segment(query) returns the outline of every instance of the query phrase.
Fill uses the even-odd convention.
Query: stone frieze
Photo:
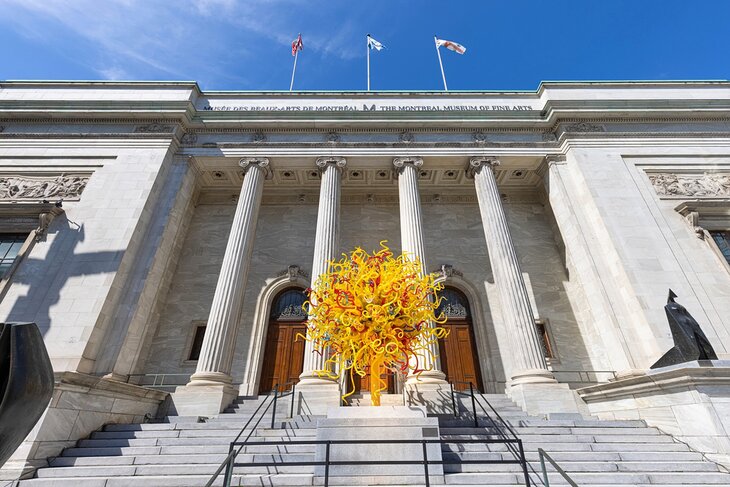
[[[0,177],[0,200],[26,200],[49,199],[74,199],[79,198],[89,180],[88,176],[73,175],[65,176],[4,176]]]
[[[661,196],[670,196],[711,197],[730,197],[730,174],[712,174],[710,173],[698,174],[654,173],[648,175],[651,182],[657,194]]]

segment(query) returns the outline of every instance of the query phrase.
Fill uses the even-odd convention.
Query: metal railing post
[[[232,455],[234,446],[232,442],[229,448],[229,456],[224,477],[224,487],[230,487],[233,471],[233,463],[236,455]]]
[[[471,396],[472,408],[474,423],[474,427],[478,429],[478,419],[476,413],[476,406],[472,382],[469,382],[470,394]]]
[[[520,458],[524,475],[526,487],[530,487],[530,481],[525,454],[524,451],[522,439],[518,439],[519,453],[520,451]],[[547,483],[546,486],[547,487]]]
[[[325,457],[325,468],[324,483],[324,487],[329,487],[329,472],[330,452],[330,448],[331,442],[327,441],[325,445],[326,446]]]
[[[549,480],[547,470],[546,468],[544,456],[540,450],[539,454],[540,462],[543,475],[543,483],[545,487],[549,487]]]
[[[274,428],[276,412],[277,403],[278,395],[278,390],[279,384],[274,385],[274,392],[273,407],[272,411],[271,428],[272,429]]]
[[[429,470],[428,466],[427,449],[427,444],[425,440],[422,440],[423,454],[423,458],[425,477],[425,485],[426,487],[430,487]]]
[[[450,383],[451,396],[452,406],[454,413],[454,417],[458,417],[458,412],[455,398],[454,387],[453,383]]]
[[[289,417],[293,419],[294,413],[294,408],[295,394],[296,384],[295,382],[292,386],[291,394],[290,407],[290,412]]]

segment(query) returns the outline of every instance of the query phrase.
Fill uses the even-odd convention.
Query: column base
[[[557,384],[557,381],[551,371],[546,369],[530,369],[526,370],[520,371],[512,375],[509,384],[510,386],[522,384]]]
[[[222,412],[225,408],[229,406],[238,395],[238,390],[229,384],[203,385],[198,385],[198,382],[192,380],[188,385],[179,387],[170,396],[170,403],[168,414],[172,416],[215,416]]]
[[[229,385],[232,383],[232,379],[230,375],[220,372],[196,372],[190,377],[190,381],[186,386],[191,386],[195,387],[204,386],[214,386]]]
[[[566,384],[557,383],[553,378],[553,382],[512,382],[506,392],[509,397],[526,412],[531,415],[549,415],[553,420],[563,415],[565,419],[572,418],[580,418],[584,416],[590,416],[587,406],[581,398]]]

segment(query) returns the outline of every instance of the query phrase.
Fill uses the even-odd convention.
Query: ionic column
[[[426,262],[424,246],[423,229],[420,198],[418,187],[418,180],[420,168],[424,163],[421,157],[403,157],[401,158],[394,158],[393,162],[398,178],[400,218],[401,236],[401,246],[404,253],[411,258],[420,260],[423,276],[426,272]],[[433,343],[426,346],[428,352],[418,358],[418,368],[427,370],[421,373],[418,379],[413,375],[409,375],[407,383],[420,382],[445,382],[445,375],[441,372],[440,361],[438,357],[438,344]]]
[[[265,158],[243,158],[239,162],[245,174],[214,295],[196,371],[191,378],[188,386],[202,386],[231,384],[230,372],[233,358],[237,326],[242,307],[244,291],[254,243],[254,238],[262,194],[264,179],[269,170],[269,161]]]
[[[474,179],[490,262],[498,294],[505,327],[510,338],[512,368],[511,384],[546,382],[554,383],[555,379],[548,369],[539,340],[527,291],[510,233],[496,181],[494,167],[500,163],[497,159],[488,157],[474,157],[470,159],[469,173]]]
[[[320,157],[316,162],[321,174],[321,181],[312,271],[312,287],[316,282],[319,276],[329,271],[329,262],[337,257],[339,253],[339,228],[341,181],[342,171],[346,164],[346,159],[339,157]],[[305,347],[303,371],[300,377],[301,385],[332,384],[334,380],[318,376],[314,371],[326,369],[327,354],[321,354],[313,349],[313,342],[307,341]]]

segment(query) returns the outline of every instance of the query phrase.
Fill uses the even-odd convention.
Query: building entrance
[[[291,288],[282,292],[275,298],[271,310],[264,353],[264,360],[259,389],[259,395],[271,392],[278,383],[281,389],[287,383],[298,380],[303,368],[305,342],[302,336],[306,335],[306,327],[305,322],[307,317],[302,307],[306,297],[302,289]]]
[[[462,390],[469,388],[468,382],[472,382],[479,391],[483,391],[482,381],[479,364],[478,354],[475,344],[472,322],[468,300],[462,292],[454,288],[447,287],[439,294],[444,298],[437,311],[437,317],[442,311],[448,321],[441,326],[449,331],[447,337],[439,341],[439,350],[442,370],[446,375],[447,381],[454,382],[455,389]]]

